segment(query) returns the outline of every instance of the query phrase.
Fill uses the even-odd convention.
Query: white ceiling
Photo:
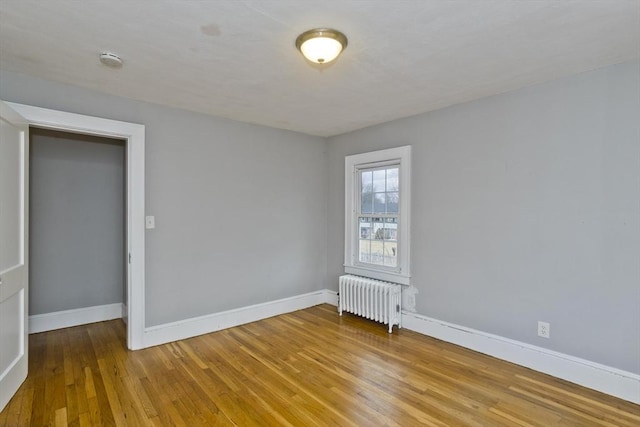
[[[0,0],[0,68],[131,98],[314,135],[329,136],[495,94],[639,57],[640,53],[640,0],[424,0],[420,1],[356,0],[251,0],[235,1],[155,0]],[[294,47],[295,37],[304,30],[324,26],[333,27],[347,34],[349,45],[337,62],[319,68],[306,62]],[[98,53],[109,50],[123,57],[124,68],[113,70],[99,64]]]

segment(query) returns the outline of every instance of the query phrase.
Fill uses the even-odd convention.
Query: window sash
[[[376,164],[364,167],[356,167],[357,183],[357,208],[358,214],[367,214],[367,212],[362,212],[363,198],[364,189],[363,186],[363,173],[372,172],[371,189],[371,215],[379,215],[383,214],[400,216],[400,199],[402,193],[400,180],[401,170],[401,165],[396,161],[384,161],[382,165]],[[397,168],[397,188],[389,190],[387,186],[389,180],[385,174],[385,186],[384,191],[375,191],[373,174],[376,172],[392,170]],[[379,212],[375,210],[376,198],[376,194],[384,194],[385,212]],[[397,212],[388,212],[388,197],[391,194],[397,194],[396,208]]]
[[[399,272],[400,243],[399,222],[397,216],[388,215],[384,216],[364,214],[355,216],[355,221],[356,227],[354,227],[356,234],[355,239],[358,255],[354,261],[356,265],[373,268],[377,268],[392,272]],[[368,257],[370,261],[363,260],[363,253],[361,245],[363,241],[369,241],[369,246]],[[373,230],[375,223],[382,223],[382,238],[377,238],[379,230]],[[363,229],[362,225],[367,223],[361,220],[368,217],[370,226],[366,232],[366,236],[363,236]],[[377,247],[381,246],[381,253],[374,253],[373,248],[374,242]],[[386,224],[395,224],[396,228],[389,228]],[[395,239],[387,237],[388,234],[395,234]],[[382,262],[371,262],[372,259],[380,259]],[[388,222],[387,219],[394,219],[394,222]],[[393,230],[393,233],[387,231]]]

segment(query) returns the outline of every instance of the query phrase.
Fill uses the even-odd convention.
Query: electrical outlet
[[[550,338],[550,324],[547,322],[538,321],[538,336],[545,338]]]

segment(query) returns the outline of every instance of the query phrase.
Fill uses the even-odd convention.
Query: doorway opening
[[[29,172],[30,195],[29,236],[29,332],[34,333],[118,318],[126,318],[127,287],[126,240],[126,140],[30,127]]]

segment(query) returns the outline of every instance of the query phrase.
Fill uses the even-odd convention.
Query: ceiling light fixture
[[[108,52],[104,52],[99,55],[100,62],[105,65],[112,68],[121,68],[123,64],[122,60],[121,59],[118,55]]]
[[[296,46],[300,51],[309,61],[320,64],[325,64],[330,62],[337,58],[340,54],[347,46],[348,42],[346,36],[337,30],[324,28],[319,28],[306,31],[298,36],[296,40]]]

